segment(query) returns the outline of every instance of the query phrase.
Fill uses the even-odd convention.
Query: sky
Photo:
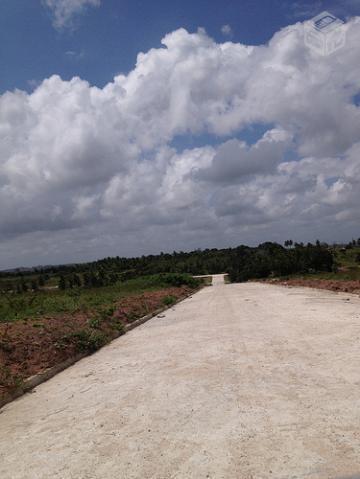
[[[294,2],[279,0],[178,1],[102,0],[2,0],[0,7],[0,268],[86,261],[112,255],[129,256],[177,250],[255,244],[268,240],[281,242],[289,238],[299,241],[347,241],[360,235],[360,0]],[[325,10],[345,22],[334,30],[314,31],[321,42],[336,34],[344,41],[331,51],[315,48],[314,37],[306,37],[308,21]]]

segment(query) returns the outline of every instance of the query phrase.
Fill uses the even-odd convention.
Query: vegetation
[[[210,275],[208,276],[203,276],[199,278],[198,279],[206,286],[211,286],[212,284],[212,276]],[[228,277],[227,275],[226,278]]]
[[[125,332],[125,325],[164,305],[171,306],[185,291],[175,287],[184,286],[194,289],[202,282],[209,285],[211,274],[228,273],[228,279],[235,282],[264,278],[302,278],[346,280],[360,280],[360,239],[344,245],[329,245],[318,242],[306,245],[288,240],[283,245],[267,242],[256,247],[240,246],[236,248],[198,250],[188,253],[176,253],[145,256],[138,258],[107,258],[92,263],[0,272],[0,351],[3,363],[0,367],[0,396],[20,386],[23,379],[43,368],[50,367],[79,352],[90,353],[97,350],[117,335]],[[201,274],[204,278],[197,280],[191,276]]]
[[[248,279],[320,272],[335,275],[337,267],[353,268],[352,272],[348,270],[347,274],[352,277],[357,277],[360,260],[360,238],[344,245],[328,245],[324,243],[308,244],[297,243],[287,239],[283,245],[268,242],[253,248],[244,245],[234,248],[197,250],[190,252],[174,252],[170,254],[149,255],[134,258],[110,257],[90,263],[41,267],[29,269],[20,269],[13,271],[0,272],[0,293],[20,296],[24,301],[24,293],[30,293],[25,303],[36,293],[42,298],[33,302],[41,309],[42,299],[46,304],[50,296],[57,304],[56,295],[43,295],[42,292],[55,290],[64,292],[81,291],[82,300],[87,296],[86,291],[90,289],[93,296],[95,289],[111,291],[114,287],[117,295],[119,285],[146,276],[162,275],[162,281],[175,286],[183,281],[182,275],[208,275],[229,272],[231,281],[244,281]],[[73,301],[71,293],[67,295],[57,295],[65,301],[64,308],[71,308]],[[28,305],[24,304],[19,309],[28,309]],[[189,277],[188,285],[193,286]],[[167,280],[165,276],[171,273]],[[45,309],[50,306],[45,304]]]
[[[75,344],[76,350],[79,352],[94,352],[99,349],[107,343],[108,339],[103,332],[85,329],[81,330],[67,335],[62,338],[62,344],[66,343],[70,343]]]
[[[333,249],[334,262],[334,266],[331,272],[323,271],[312,271],[311,274],[299,273],[292,275],[291,278],[296,279],[307,279],[337,281],[360,281],[360,263],[358,259],[360,256],[360,246],[356,246],[349,248],[340,247]],[[288,279],[290,276],[286,276],[284,279]]]
[[[35,288],[18,291],[3,291],[0,297],[0,401],[14,390],[21,389],[24,379],[73,357],[80,353],[86,354],[94,352],[116,337],[126,332],[126,326],[149,313],[154,313],[165,305],[170,306],[200,284],[189,275],[176,273],[143,276],[102,287],[91,287],[77,286],[51,289]]]
[[[252,279],[256,279],[289,275],[297,273],[313,273],[319,271],[332,272],[335,267],[334,253],[325,245],[321,245],[318,241],[316,245],[309,244],[305,246],[302,244],[287,244],[287,248],[275,243],[265,243],[256,248],[242,247],[237,248],[234,258],[232,266],[229,270],[229,274],[231,281],[246,281]]]
[[[165,306],[169,306],[173,305],[176,301],[176,298],[174,296],[170,295],[166,296],[165,296],[162,301]]]
[[[119,281],[113,285],[93,288],[74,287],[70,289],[57,289],[29,290],[19,292],[3,291],[0,295],[0,322],[6,323],[17,320],[67,313],[71,314],[77,311],[88,312],[106,308],[109,313],[116,302],[122,298],[134,294],[139,294],[146,291],[153,291],[172,286],[188,286],[194,288],[199,284],[194,278],[185,274],[162,274],[158,275],[143,276],[125,281]]]

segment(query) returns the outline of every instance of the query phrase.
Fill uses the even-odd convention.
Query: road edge
[[[2,408],[7,404],[30,392],[39,385],[49,380],[61,372],[78,362],[82,359],[96,353],[102,349],[101,348],[93,353],[81,353],[58,364],[24,380],[21,386],[0,400],[0,414]],[[104,346],[111,344],[115,340],[141,325],[145,323],[159,314],[168,310],[202,290],[205,286],[200,286],[200,287],[178,299],[171,306],[164,306],[153,311],[129,324],[125,325],[123,333],[118,333],[108,342]]]

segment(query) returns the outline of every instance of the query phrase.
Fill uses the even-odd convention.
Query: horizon
[[[53,264],[40,264],[29,266],[19,266],[7,269],[0,269],[0,273],[15,272],[19,270],[29,270],[29,271],[47,268],[79,265],[95,263],[99,261],[102,261],[108,258],[112,259],[115,258],[138,259],[143,257],[154,256],[181,254],[191,254],[197,252],[211,251],[215,250],[219,251],[224,250],[235,249],[240,247],[257,248],[265,243],[270,243],[277,244],[285,248],[286,248],[285,243],[289,240],[285,240],[282,242],[276,242],[266,241],[256,245],[240,244],[232,246],[218,247],[212,247],[196,248],[191,250],[167,251],[161,251],[157,253],[150,253],[146,255],[126,256],[117,255],[94,258],[87,261],[65,263]],[[300,244],[304,245],[311,244],[315,245],[318,241],[322,245],[327,245],[330,247],[342,247],[348,245],[354,241],[359,242],[360,240],[360,236],[358,239],[354,238],[346,242],[328,242],[317,239],[309,242],[293,241],[293,246]]]

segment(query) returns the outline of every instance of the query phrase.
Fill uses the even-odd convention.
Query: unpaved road
[[[38,387],[36,391],[6,406],[0,415],[0,479],[132,479],[189,479],[222,478],[237,479],[360,478],[360,299],[350,295],[299,288],[289,289],[278,286],[256,284],[224,285],[221,278],[215,277],[214,284],[176,306],[162,318],[155,318]]]

